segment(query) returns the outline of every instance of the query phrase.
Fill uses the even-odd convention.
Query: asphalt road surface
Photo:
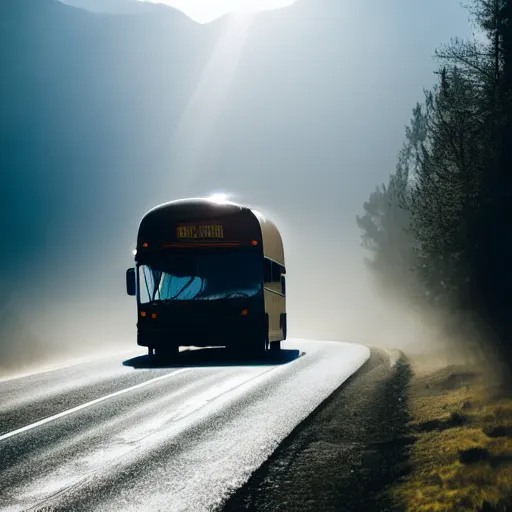
[[[344,343],[292,340],[285,343],[280,355],[270,355],[262,361],[247,362],[228,360],[224,349],[193,350],[181,353],[177,364],[164,366],[137,352],[129,359],[113,357],[0,382],[0,510],[212,510],[219,506],[265,462],[284,438],[320,404],[368,360],[371,352],[365,346]]]

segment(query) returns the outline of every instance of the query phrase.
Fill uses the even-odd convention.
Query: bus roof
[[[164,203],[157,206],[148,211],[142,218],[139,229],[139,234],[144,229],[143,227],[147,222],[156,217],[161,217],[186,219],[191,222],[202,220],[209,217],[220,216],[218,217],[245,216],[249,223],[251,218],[255,220],[261,234],[264,256],[284,265],[284,253],[282,241],[279,231],[273,222],[257,210],[229,201],[221,201],[205,198],[185,198]]]

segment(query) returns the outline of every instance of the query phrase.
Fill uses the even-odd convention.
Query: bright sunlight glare
[[[229,13],[243,11],[256,12],[279,9],[292,5],[297,0],[140,0],[139,1],[146,2],[164,4],[181,11],[187,16],[196,22],[201,24],[205,24],[213,21]]]
[[[228,202],[230,196],[228,194],[220,193],[215,193],[208,197],[209,200],[219,204],[223,204]]]
[[[229,96],[229,91],[247,38],[255,16],[251,13],[238,13],[231,14],[222,30],[210,57],[188,102],[172,135],[171,145],[172,151],[172,167],[177,170],[173,175],[169,187],[180,192],[180,195],[195,195],[198,180],[205,167],[205,162],[212,136],[215,131],[215,125],[224,103]]]

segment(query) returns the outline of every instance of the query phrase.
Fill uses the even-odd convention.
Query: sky
[[[12,87],[31,100],[9,101],[7,129],[1,132],[2,144],[13,138],[13,126],[27,115],[40,116],[41,128],[22,132],[20,143],[36,162],[46,162],[29,194],[16,177],[6,193],[41,205],[37,217],[44,220],[45,233],[26,268],[36,269],[36,261],[59,261],[58,277],[45,267],[44,301],[31,302],[33,293],[24,294],[25,317],[40,317],[40,323],[30,327],[38,339],[71,339],[78,333],[96,347],[113,338],[134,345],[135,319],[132,299],[124,294],[124,272],[131,264],[139,218],[152,206],[181,197],[227,193],[236,202],[251,205],[273,218],[282,231],[287,259],[289,328],[291,336],[373,343],[398,343],[396,322],[409,323],[402,337],[409,339],[417,324],[411,313],[399,308],[393,311],[375,292],[365,268],[355,218],[369,194],[393,172],[412,109],[435,80],[433,50],[454,37],[470,36],[468,16],[457,0],[298,0],[289,6],[252,15],[239,12],[200,24],[160,5],[158,15],[149,16],[130,0],[66,0],[67,6],[51,7],[45,17],[18,16],[13,34],[25,61],[23,69],[15,62]],[[25,270],[19,273],[27,290],[38,280]],[[30,0],[11,1],[12,9],[33,8]],[[55,307],[67,321],[54,322]],[[56,68],[43,67],[43,54]],[[19,169],[28,168],[17,152]],[[59,296],[51,280],[60,279]]]

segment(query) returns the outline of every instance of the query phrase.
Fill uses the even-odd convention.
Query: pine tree
[[[469,256],[474,239],[475,212],[478,207],[478,186],[481,173],[478,156],[480,152],[478,114],[478,109],[474,87],[456,68],[450,70],[443,68],[440,73],[440,84],[431,91],[426,92],[426,110],[427,136],[421,147],[421,155],[414,182],[408,196],[408,207],[411,213],[411,229],[417,243],[418,271],[433,303],[445,307],[453,306],[468,307],[471,260]]]
[[[410,213],[405,205],[405,198],[408,193],[410,179],[418,171],[420,147],[426,136],[426,119],[422,107],[418,104],[413,110],[413,116],[406,130],[406,140],[399,154],[395,172],[390,176],[387,186],[383,184],[374,191],[363,205],[365,213],[362,217],[357,216],[356,221],[362,232],[363,246],[372,253],[372,257],[366,261],[382,286],[388,290],[409,297],[423,296],[423,292],[418,289],[414,269],[414,254],[413,247],[414,241],[409,230],[411,217]]]
[[[511,238],[508,233],[512,224],[512,0],[473,0],[472,12],[476,27],[487,36],[485,40],[475,38],[471,41],[453,40],[438,51],[437,56],[441,63],[438,85],[425,93],[425,103],[415,107],[395,172],[390,178],[388,186],[377,189],[365,205],[366,214],[356,220],[363,231],[363,244],[373,251],[372,268],[382,274],[392,269],[392,280],[399,274],[398,269],[407,261],[413,266],[422,298],[448,312],[464,312],[467,318],[476,319],[493,335],[487,339],[489,352],[497,351],[501,360],[512,369],[512,265],[509,261],[512,250]]]
[[[512,223],[512,27],[511,21],[511,0],[474,0],[473,11],[475,23],[487,38],[482,42],[468,42],[454,41],[437,54],[452,67],[457,66],[464,78],[472,83],[478,95],[478,117],[480,136],[478,159],[480,167],[478,194],[479,207],[473,223],[473,251],[470,257],[471,262],[472,296],[478,314],[494,334],[493,341],[501,357],[512,368],[512,322],[509,317],[512,304],[512,267],[508,261],[512,246],[508,232]]]

